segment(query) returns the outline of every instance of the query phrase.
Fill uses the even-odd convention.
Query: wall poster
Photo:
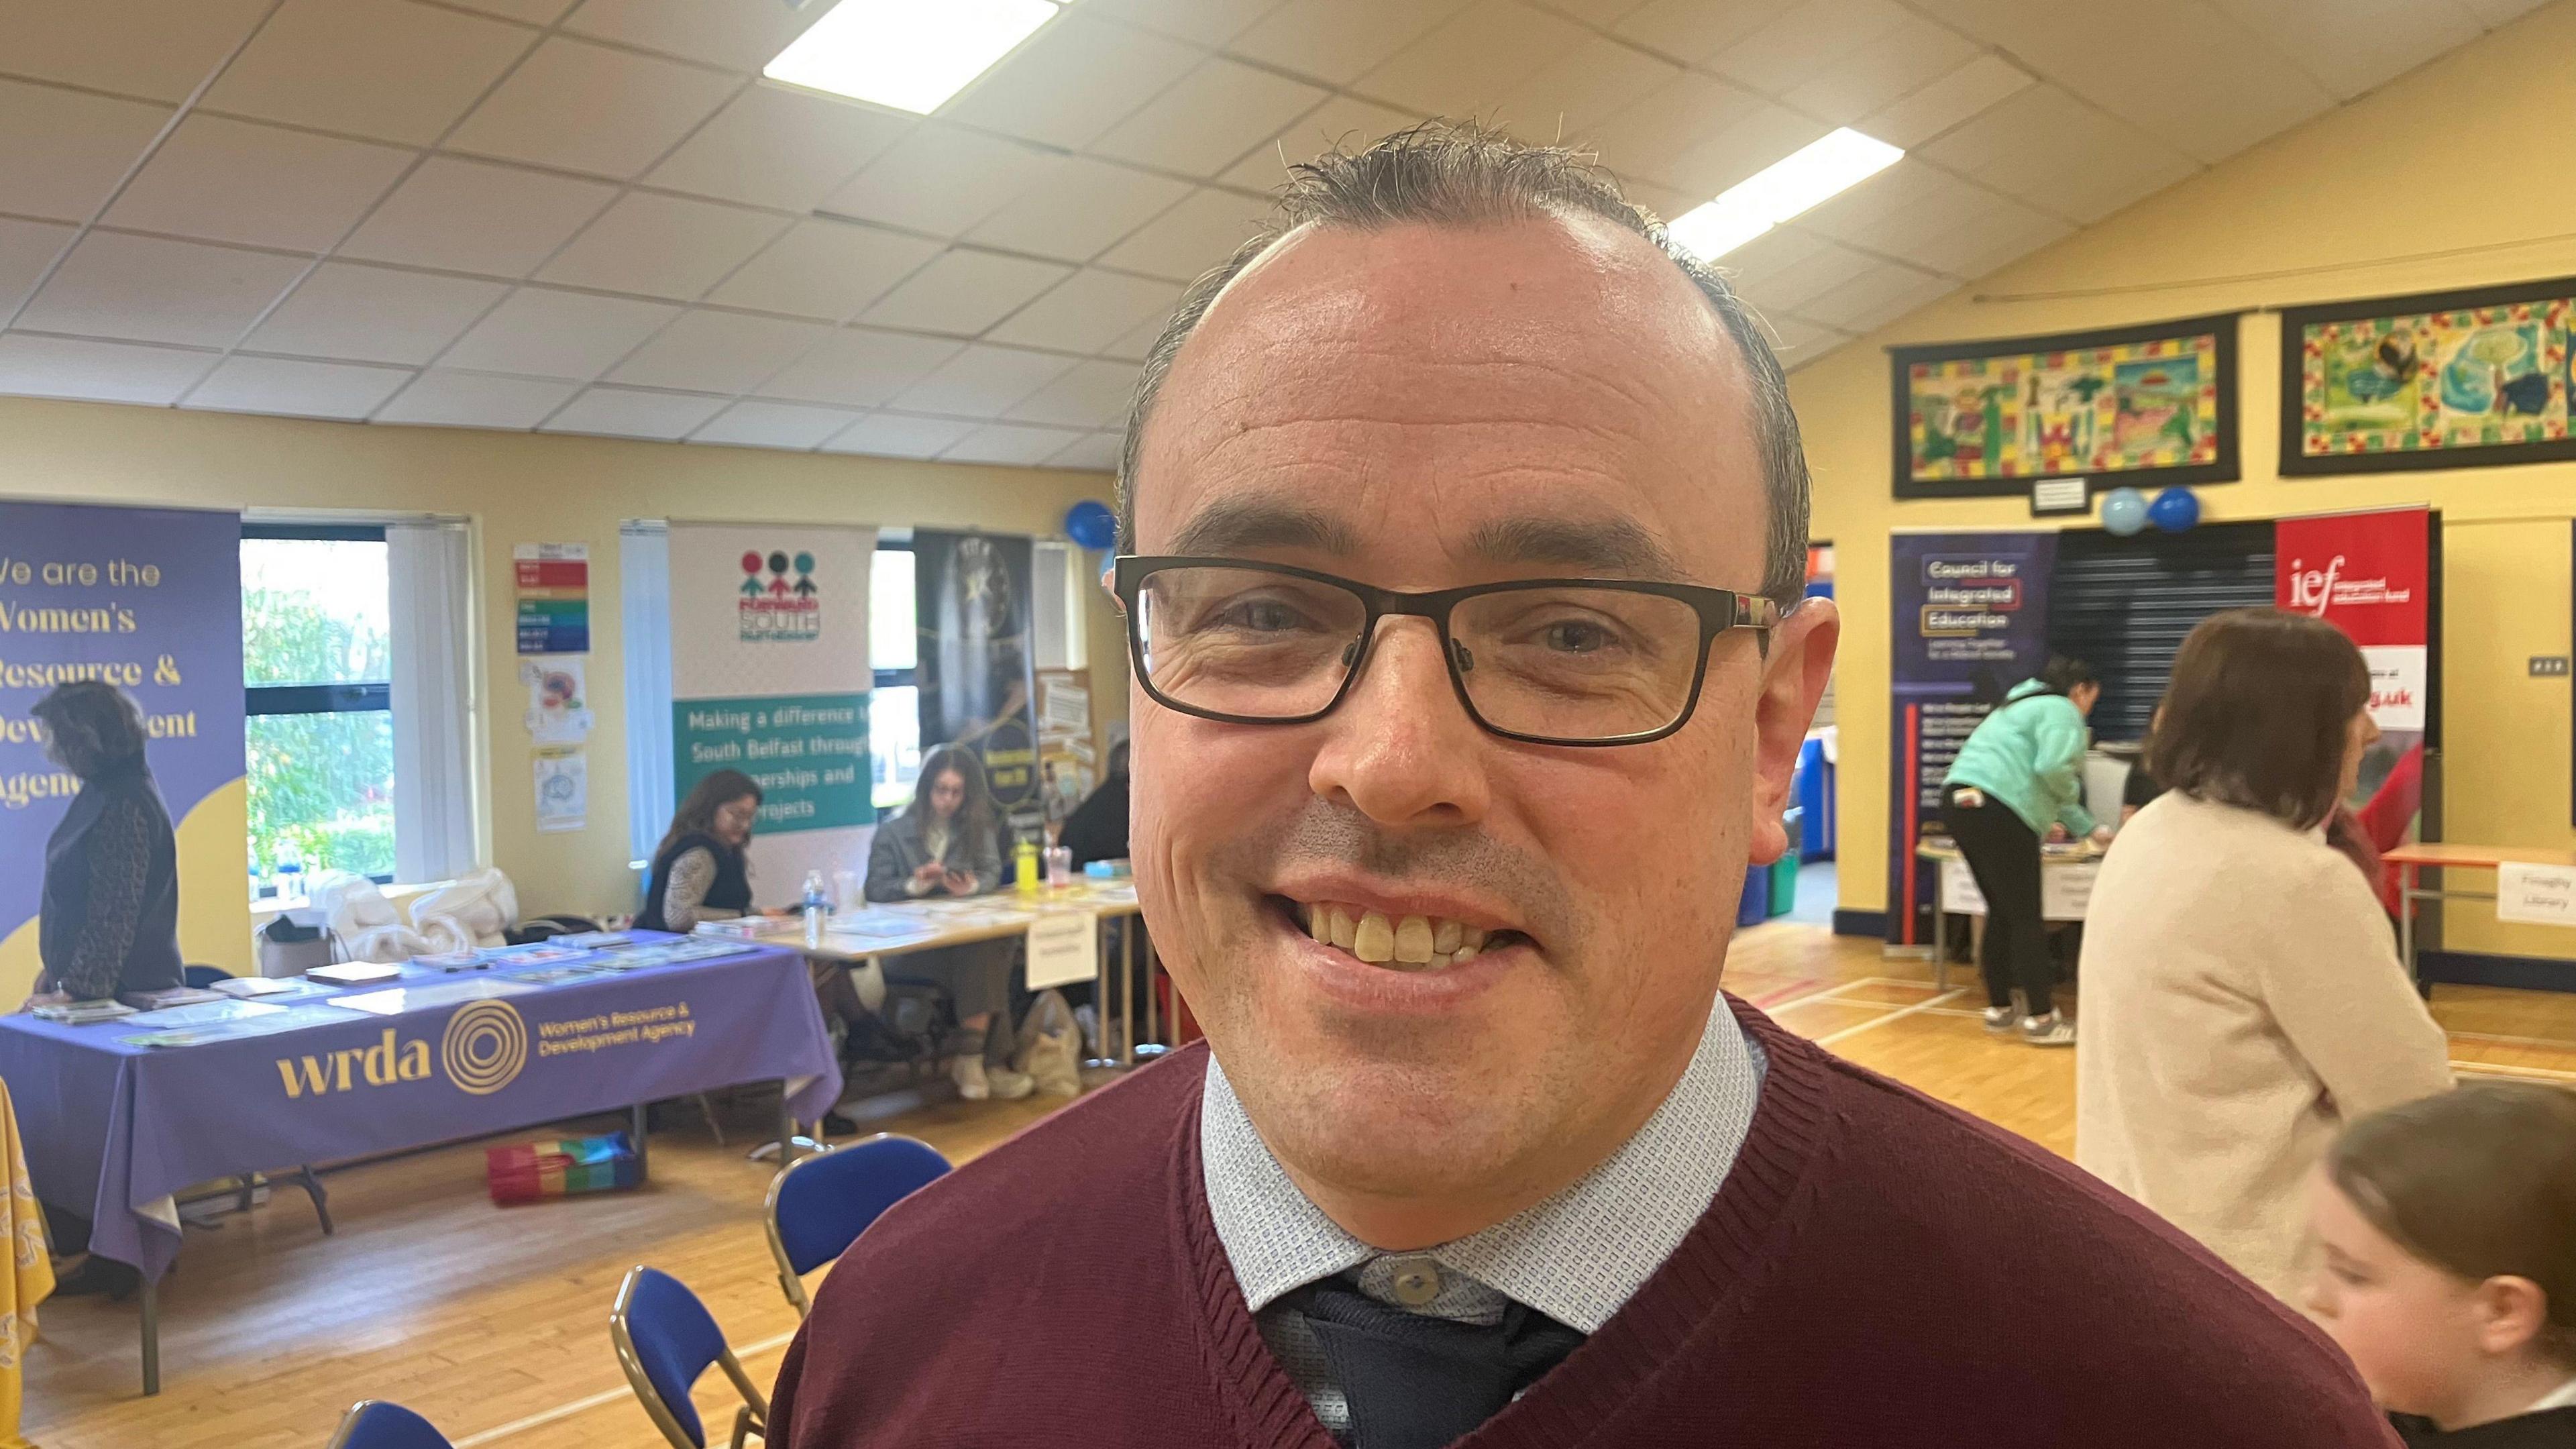
[[[2237,318],[2230,314],[2104,331],[1891,349],[1894,491],[1896,497],[2025,496],[2036,479],[2082,476],[2101,488],[2233,481],[2239,476],[2235,367]]]
[[[2278,608],[2324,619],[2352,637],[2371,672],[2370,715],[2383,734],[2364,760],[2352,806],[2357,812],[2384,813],[2391,828],[2420,816],[2424,746],[2432,710],[2431,631],[2432,515],[2424,507],[2285,518],[2275,525]]]
[[[1040,775],[1032,643],[1034,548],[1030,538],[917,529],[914,535],[920,736],[924,749],[951,743],[968,746],[983,760],[994,800],[1018,838],[1036,839],[1046,816]],[[1004,841],[1005,861],[1011,858],[1011,842]]]
[[[2576,458],[2576,439],[2570,436],[2570,323],[2576,307],[2576,277],[2493,288],[2370,299],[2283,311],[2281,473],[2310,475],[2499,465]]]

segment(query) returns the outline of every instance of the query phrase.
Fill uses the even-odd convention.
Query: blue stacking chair
[[[694,1293],[668,1274],[640,1265],[628,1271],[618,1290],[609,1327],[620,1365],[644,1409],[674,1449],[707,1449],[707,1440],[690,1391],[710,1365],[721,1366],[746,1403],[736,1416],[730,1446],[740,1449],[749,1434],[764,1434],[769,1405],[727,1345],[717,1324]]]
[[[452,1449],[450,1441],[418,1414],[389,1401],[367,1400],[354,1405],[343,1418],[326,1449]]]
[[[767,1232],[783,1292],[802,1317],[811,1309],[801,1276],[837,1259],[880,1215],[898,1201],[950,1171],[951,1163],[934,1148],[909,1136],[879,1135],[801,1159],[774,1177],[767,1199]]]

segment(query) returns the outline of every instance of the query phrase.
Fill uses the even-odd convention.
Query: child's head
[[[2544,1366],[2576,1374],[2576,1093],[2536,1085],[2481,1083],[2381,1112],[2352,1126],[2335,1145],[2314,1182],[2311,1221],[2324,1250],[2308,1303],[2388,1408],[2447,1421],[2484,1383]]]

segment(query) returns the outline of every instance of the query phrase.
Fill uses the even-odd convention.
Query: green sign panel
[[[684,798],[700,779],[720,769],[739,769],[758,783],[764,793],[757,828],[768,833],[864,826],[874,821],[867,750],[868,696],[862,693],[675,701],[673,708],[673,748],[677,798]]]

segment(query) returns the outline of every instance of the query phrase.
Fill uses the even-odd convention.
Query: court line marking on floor
[[[1951,990],[1922,1003],[1897,1009],[1885,1016],[1836,1031],[1815,1039],[1813,1044],[1820,1047],[1829,1047],[1859,1034],[1877,1029],[1898,1020],[1924,1013],[1966,994],[1964,988]]]
[[[455,1449],[475,1449],[530,1430],[543,1427],[608,1404],[634,1397],[630,1386],[607,1390],[452,1441]],[[745,1358],[785,1346],[795,1337],[794,1330],[733,1349],[737,1358]]]

